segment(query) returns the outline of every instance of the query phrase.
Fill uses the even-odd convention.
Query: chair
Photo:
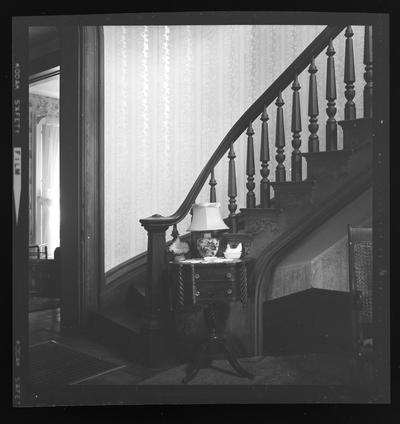
[[[41,244],[39,245],[30,245],[29,248],[29,259],[48,259],[47,244]]]
[[[353,297],[352,330],[353,328],[353,352],[362,371],[364,375],[371,373],[371,359],[373,351],[373,340],[372,321],[373,317],[372,300],[372,228],[353,227],[348,224],[348,242],[349,264],[349,289]]]

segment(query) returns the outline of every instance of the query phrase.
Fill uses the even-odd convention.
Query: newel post
[[[169,226],[162,221],[158,222],[154,218],[161,218],[161,215],[153,215],[152,217],[140,220],[141,223],[148,232],[147,269],[147,282],[145,290],[145,308],[146,306],[145,321],[142,330],[146,333],[154,331],[160,331],[164,328],[165,314],[168,309],[166,291],[167,286],[165,279],[167,262],[166,251],[166,232]]]

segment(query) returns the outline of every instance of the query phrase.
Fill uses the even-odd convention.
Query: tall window
[[[29,96],[30,110],[30,176],[29,180],[30,192],[30,245],[47,245],[48,258],[54,258],[54,249],[60,245],[60,189],[59,122],[59,74],[30,84]]]
[[[37,129],[36,186],[36,240],[37,244],[47,244],[49,257],[53,257],[54,250],[60,243],[60,207],[59,154],[59,122],[56,117],[50,115],[42,119],[38,124]]]

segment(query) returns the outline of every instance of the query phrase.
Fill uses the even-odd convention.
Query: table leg
[[[186,375],[182,381],[183,384],[186,384],[196,376],[200,369],[203,361],[205,358],[205,354],[207,350],[208,344],[209,343],[203,343],[200,347],[196,354],[196,356],[193,363],[191,367],[191,371]]]
[[[255,377],[254,376],[242,367],[237,360],[226,344],[225,341],[220,341],[220,345],[223,352],[227,358],[232,367],[242,376],[247,377],[248,379],[252,379]]]

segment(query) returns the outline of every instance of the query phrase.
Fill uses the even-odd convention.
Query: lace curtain
[[[40,231],[40,235],[36,236],[40,239],[40,243],[46,243],[48,250],[48,258],[54,258],[54,249],[60,245],[60,178],[59,174],[60,170],[59,163],[59,122],[57,117],[49,115],[41,120],[37,128],[37,140],[40,140],[40,155],[38,162],[40,165],[37,184],[37,205],[38,211],[37,218],[39,221],[37,227]]]
[[[233,25],[183,26],[106,26],[104,30],[105,56],[105,271],[147,250],[147,234],[138,219],[157,213],[169,216],[178,208],[194,181],[212,153],[235,122],[243,113],[325,27],[321,26]],[[325,113],[326,55],[322,54],[316,59],[319,100],[320,148],[325,149]],[[238,208],[245,207],[246,189],[245,185],[246,135],[242,135],[235,143],[238,196],[237,200]],[[343,75],[345,38],[340,34],[334,42],[338,95],[336,120],[343,119],[344,91]],[[363,27],[353,27],[356,68],[356,92],[357,116],[362,116],[362,79]],[[227,216],[227,179],[228,159],[224,158],[215,169],[217,201],[221,202],[223,216]],[[303,129],[301,151],[307,152],[308,134],[307,126],[308,74],[305,70],[299,78]],[[288,89],[283,92],[286,141],[286,156],[287,178],[290,178],[291,133],[290,128],[292,90]],[[270,180],[274,181],[274,145],[276,108],[273,104],[268,107],[271,155]],[[255,155],[258,160],[260,144],[260,120],[254,122]],[[198,197],[196,202],[209,201],[209,188],[207,184]],[[181,234],[186,232],[190,218],[188,217],[177,226]],[[257,184],[260,179],[259,172],[256,177]]]
[[[60,215],[59,200],[60,196],[59,189],[59,99],[30,92],[29,91],[29,241],[30,245],[48,243],[48,255],[52,258],[55,247],[59,246]]]

